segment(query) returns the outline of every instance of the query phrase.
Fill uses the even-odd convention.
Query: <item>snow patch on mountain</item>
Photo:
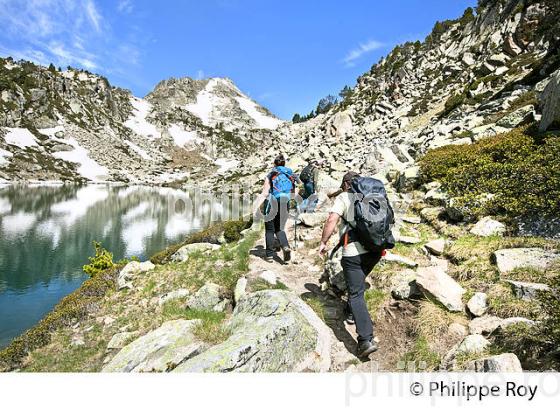
[[[188,104],[185,108],[193,114],[200,118],[205,126],[210,126],[211,122],[211,115],[215,105],[219,105],[220,98],[212,94],[212,92],[215,87],[218,83],[218,79],[210,79],[208,83],[204,89],[198,93],[196,98],[196,102],[192,104]]]
[[[34,146],[38,146],[37,141],[35,137],[28,129],[24,128],[6,128],[7,132],[4,138],[7,144],[16,146],[22,149]]]
[[[152,106],[148,101],[135,97],[131,97],[130,101],[133,107],[133,112],[129,118],[124,124],[127,127],[139,135],[149,138],[159,138],[162,136],[155,126],[147,121],[147,117],[152,110]]]
[[[261,112],[257,110],[257,104],[253,101],[245,97],[235,97],[240,106],[250,117],[254,119],[256,123],[258,128],[269,129],[275,129],[283,123],[282,121],[276,118],[266,115]]]
[[[65,139],[53,138],[58,141],[73,146],[75,150],[69,151],[55,152],[52,156],[66,161],[78,164],[77,170],[79,174],[88,179],[95,182],[100,182],[106,179],[108,175],[108,171],[106,167],[100,165],[96,161],[89,157],[89,153],[85,148],[81,147],[77,140],[73,138]]]
[[[222,174],[238,166],[240,161],[234,159],[222,158],[218,158],[214,163],[220,167],[217,172],[220,174]]]
[[[173,139],[174,143],[179,147],[185,147],[186,145],[190,145],[202,142],[202,139],[198,137],[197,131],[186,131],[182,128],[175,124],[174,124],[167,130]]]
[[[7,158],[9,158],[13,156],[14,155],[10,152],[0,148],[0,166],[7,164],[8,162]]]

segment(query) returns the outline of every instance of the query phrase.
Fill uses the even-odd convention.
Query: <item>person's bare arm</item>
[[[327,243],[330,238],[336,229],[340,217],[337,213],[331,212],[328,217],[323,229],[319,251],[320,255],[323,256],[327,251]]]
[[[255,202],[253,210],[253,214],[256,214],[262,204],[268,196],[270,192],[270,183],[268,178],[266,178],[264,182],[262,191],[260,195],[257,198]]]

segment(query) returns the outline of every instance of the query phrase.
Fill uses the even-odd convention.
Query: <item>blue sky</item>
[[[196,78],[216,76],[232,78],[241,89],[281,118],[290,119],[294,112],[306,113],[315,107],[319,99],[328,94],[336,94],[345,84],[354,85],[357,78],[397,44],[410,40],[424,39],[437,20],[459,17],[465,8],[476,4],[476,0],[402,0],[384,1],[362,0],[180,0],[0,0],[0,55],[28,59],[40,63],[85,68],[108,77],[112,84],[131,89],[136,96],[144,96],[162,79],[185,76]]]

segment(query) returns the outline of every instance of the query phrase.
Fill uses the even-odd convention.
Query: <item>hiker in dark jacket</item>
[[[318,200],[316,193],[317,184],[319,179],[319,175],[320,169],[323,163],[323,160],[311,160],[306,167],[304,167],[299,176],[300,180],[304,185],[304,192],[302,196],[303,200],[302,204],[300,206],[300,212],[313,212]]]
[[[300,181],[291,169],[285,166],[285,159],[283,155],[278,155],[274,161],[274,166],[265,179],[262,191],[255,204],[255,214],[259,211],[264,202],[265,232],[266,254],[265,260],[271,262],[275,254],[274,245],[274,239],[277,238],[282,249],[284,262],[288,262],[291,258],[291,251],[284,228],[288,217],[288,208],[289,202],[295,189],[295,184]]]

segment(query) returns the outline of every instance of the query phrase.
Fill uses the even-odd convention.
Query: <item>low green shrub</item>
[[[496,136],[482,139],[472,145],[450,145],[430,150],[419,162],[422,178],[426,182],[437,180],[442,181],[442,188],[455,198],[455,206],[465,210],[468,216],[496,215],[508,218],[535,215],[558,215],[560,211],[560,138],[552,134],[538,134],[533,126],[516,129]]]
[[[88,258],[90,262],[89,264],[83,266],[83,271],[91,277],[92,277],[114,266],[113,259],[113,254],[108,251],[102,247],[101,243],[94,241],[93,243],[95,250],[95,255]]]

